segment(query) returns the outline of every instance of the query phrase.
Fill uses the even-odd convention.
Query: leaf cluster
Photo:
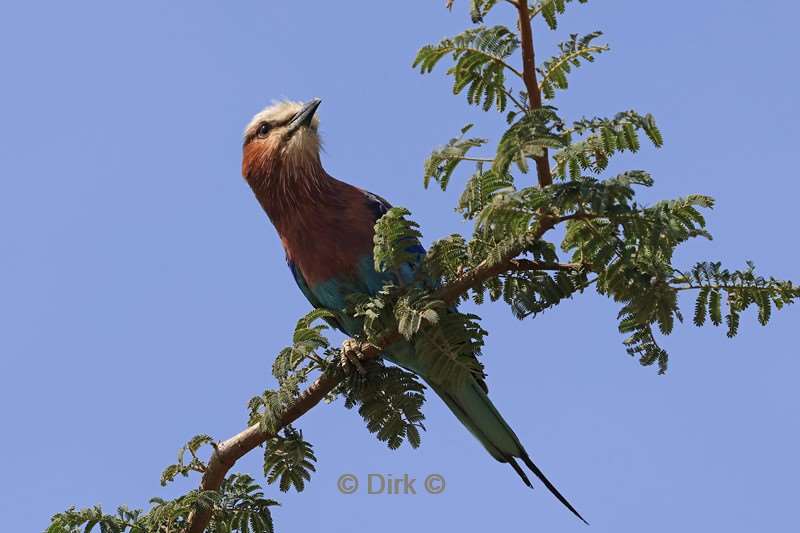
[[[313,445],[304,440],[301,431],[289,426],[283,429],[282,435],[277,435],[269,439],[266,443],[264,458],[264,474],[269,484],[277,482],[281,491],[286,492],[293,486],[297,492],[302,492],[305,487],[305,482],[311,480],[311,472],[315,471],[316,458],[313,452]]]
[[[774,308],[779,310],[800,298],[800,287],[795,286],[791,281],[778,280],[772,277],[765,278],[756,274],[754,263],[748,262],[745,270],[733,271],[723,268],[721,262],[700,262],[684,273],[677,273],[672,281],[683,290],[698,289],[692,322],[697,326],[703,326],[708,319],[715,326],[720,326],[724,322],[727,327],[727,336],[731,338],[738,334],[742,312],[751,307],[756,307],[758,322],[763,326],[768,325]]]
[[[83,509],[70,508],[53,516],[45,533],[89,533],[96,530],[102,533],[167,533],[185,530],[191,513],[201,510],[210,511],[212,517],[205,533],[275,533],[270,508],[279,504],[275,500],[265,498],[260,486],[250,476],[242,474],[232,474],[225,479],[218,491],[192,491],[173,500],[154,498],[150,500],[151,507],[148,512],[138,509],[133,510],[121,505],[115,514],[106,514],[99,505]]]
[[[307,381],[312,372],[316,370],[328,370],[332,356],[330,342],[323,333],[330,328],[326,321],[334,319],[334,314],[324,309],[315,309],[297,321],[293,335],[292,345],[281,350],[273,362],[272,372],[279,385],[278,389],[267,389],[260,395],[253,397],[248,404],[249,412],[249,424],[259,424],[267,433],[275,433],[279,428],[279,422],[286,407],[299,396],[300,386]]]
[[[197,453],[202,446],[207,445],[215,446],[213,437],[204,434],[193,436],[186,445],[179,450],[177,463],[170,465],[163,471],[160,482],[163,487],[173,481],[178,474],[187,478],[190,472],[205,472],[207,464],[198,457]],[[187,452],[189,460],[187,461]]]
[[[412,448],[417,448],[421,441],[420,430],[424,430],[422,409],[425,399],[425,387],[414,374],[394,366],[387,366],[379,361],[373,361],[365,365],[366,374],[353,373],[337,387],[337,393],[343,395],[346,409],[358,408],[358,412],[365,422],[368,430],[391,449],[397,449],[405,440]]]
[[[558,26],[558,22],[557,17],[565,13],[567,5],[576,0],[541,0],[536,2],[530,12],[531,18],[541,16],[551,30],[556,30]],[[577,0],[578,3],[585,4],[589,0]]]
[[[505,111],[511,96],[506,87],[506,76],[507,70],[521,79],[521,72],[509,64],[506,60],[519,48],[519,40],[516,34],[504,26],[480,27],[470,29],[451,38],[446,38],[434,45],[428,45],[420,49],[413,63],[413,67],[418,68],[422,74],[430,73],[443,58],[450,56],[454,64],[447,72],[453,79],[453,94],[465,92],[468,103],[481,106],[486,112],[494,106],[498,111]]]
[[[374,230],[374,262],[376,271],[398,272],[404,265],[415,264],[418,260],[420,252],[419,247],[419,240],[421,236],[417,223],[406,218],[410,213],[406,208],[393,207],[376,222]]]
[[[565,90],[569,88],[568,77],[573,68],[578,68],[582,65],[582,61],[594,62],[597,55],[609,50],[607,45],[594,45],[593,41],[603,35],[599,30],[582,36],[573,33],[568,40],[559,45],[559,54],[543,62],[543,66],[537,70],[540,76],[539,86],[544,98],[551,99],[555,98],[556,89]]]
[[[473,124],[468,124],[461,129],[460,135],[451,139],[443,146],[434,150],[426,160],[424,166],[424,187],[428,188],[431,180],[437,181],[442,190],[446,190],[448,183],[459,163],[468,157],[468,152],[473,148],[482,146],[488,140],[479,138],[464,138],[465,134],[472,128]]]

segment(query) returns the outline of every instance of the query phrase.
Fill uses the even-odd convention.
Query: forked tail
[[[465,384],[456,388],[444,388],[428,383],[431,387],[443,400],[461,422],[481,443],[494,458],[503,463],[509,463],[527,486],[533,487],[526,473],[516,460],[521,459],[524,463],[560,502],[582,521],[588,525],[586,521],[580,514],[547,478],[544,474],[533,462],[515,434],[499,413],[484,390],[476,380],[469,378]]]

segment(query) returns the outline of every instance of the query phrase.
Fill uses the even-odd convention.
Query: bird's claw
[[[363,348],[364,343],[355,339],[350,338],[345,340],[342,344],[340,356],[340,366],[344,369],[347,374],[351,374],[353,367],[362,376],[366,375],[367,372],[362,363],[362,358],[364,357]]]

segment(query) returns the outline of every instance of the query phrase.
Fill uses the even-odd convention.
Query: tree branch
[[[585,266],[578,263],[568,263],[564,264],[560,263],[553,263],[533,261],[525,259],[515,259],[510,262],[510,267],[507,271],[519,272],[530,271],[578,271]]]
[[[200,491],[218,490],[225,478],[227,473],[239,459],[275,435],[265,431],[259,424],[254,424],[238,434],[217,445],[214,450],[201,481]],[[331,373],[323,373],[306,389],[300,394],[293,404],[289,405],[280,418],[278,426],[280,428],[292,423],[318,404],[339,383],[339,379]],[[192,512],[188,519],[187,533],[203,533],[211,518],[211,509],[202,508]],[[374,345],[367,345],[363,351],[364,359],[372,359],[377,358],[382,350]],[[387,339],[386,344],[390,343],[392,339]]]
[[[530,108],[536,110],[542,108],[542,97],[537,80],[531,18],[526,0],[519,0],[514,4],[517,9],[521,43],[523,64],[523,71],[522,75],[528,95]],[[542,188],[553,183],[547,148],[544,148],[544,155],[534,158],[536,165],[539,184]]]
[[[746,286],[731,284],[720,284],[698,285],[689,283],[682,286],[670,285],[670,288],[676,291],[700,290],[705,289],[731,291],[733,292],[738,291],[764,291],[768,292],[774,290],[774,287],[764,286]],[[676,282],[679,283],[687,283],[685,282]]]
[[[483,162],[481,163],[493,162],[494,160],[495,159],[479,157],[465,156],[455,156],[450,159],[458,159],[462,161]]]
[[[524,247],[516,247],[508,252],[500,261],[490,263],[485,261],[465,274],[459,279],[441,288],[432,294],[433,299],[441,300],[450,305],[454,304],[460,296],[475,286],[495,276],[507,271],[536,270],[568,270],[579,267],[577,265],[536,262],[515,257],[524,251]],[[238,460],[275,434],[266,431],[258,424],[254,424],[238,434],[218,444],[213,452],[201,481],[200,491],[215,491],[219,489],[228,472]],[[321,375],[288,406],[279,420],[278,429],[282,428],[298,419],[316,405],[339,384],[340,380],[336,375],[326,372]],[[198,509],[189,516],[186,533],[203,533],[211,518],[211,509]],[[385,347],[400,339],[398,332],[383,339],[378,345],[366,344],[362,351],[363,360],[377,359]],[[572,217],[543,217],[531,232],[530,239],[536,240],[559,223],[567,220]]]

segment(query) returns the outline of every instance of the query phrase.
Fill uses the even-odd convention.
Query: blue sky
[[[424,78],[409,67],[417,47],[467,27],[466,0],[449,14],[440,2],[143,2],[5,2],[0,9],[0,331],[0,409],[4,482],[0,491],[0,513],[5,531],[42,531],[52,514],[70,505],[143,506],[152,495],[172,496],[197,484],[195,478],[161,490],[158,476],[184,442],[198,432],[224,439],[245,426],[247,399],[272,383],[270,362],[308,306],[289,276],[275,233],[240,176],[241,129],[253,114],[274,98],[324,98],[320,110],[327,171],[411,209],[427,240],[468,228],[451,209],[458,193],[421,189],[424,156],[470,121],[480,135],[497,135],[502,122],[453,97],[441,70]],[[685,325],[664,342],[672,354],[670,373],[662,377],[625,355],[615,323],[616,306],[589,293],[534,321],[517,322],[501,304],[479,309],[490,335],[485,357],[492,397],[537,462],[599,532],[789,531],[800,477],[796,337],[800,308],[778,314],[766,330],[747,315],[739,338],[729,342],[722,331]],[[540,59],[570,33],[603,29],[613,51],[572,77],[573,89],[558,103],[567,116],[604,115],[631,108],[656,114],[666,138],[666,148],[619,159],[616,168],[650,169],[657,181],[649,200],[695,193],[713,194],[719,204],[709,218],[716,239],[683,248],[679,263],[718,258],[735,268],[752,258],[764,273],[799,280],[795,203],[800,191],[793,163],[800,142],[796,26],[800,9],[789,2],[648,2],[623,0],[573,7],[557,34],[535,27]],[[298,426],[316,447],[320,470],[302,495],[270,493],[285,504],[274,512],[279,532],[450,530],[587,531],[544,490],[526,490],[510,469],[493,461],[434,396],[426,408],[428,431],[419,450],[390,451],[367,432],[357,414],[337,404],[315,408]],[[335,480],[342,474],[444,475],[448,484],[444,494],[408,496],[340,495]],[[238,470],[259,475],[258,451],[236,466]],[[501,13],[489,22],[510,21]]]

